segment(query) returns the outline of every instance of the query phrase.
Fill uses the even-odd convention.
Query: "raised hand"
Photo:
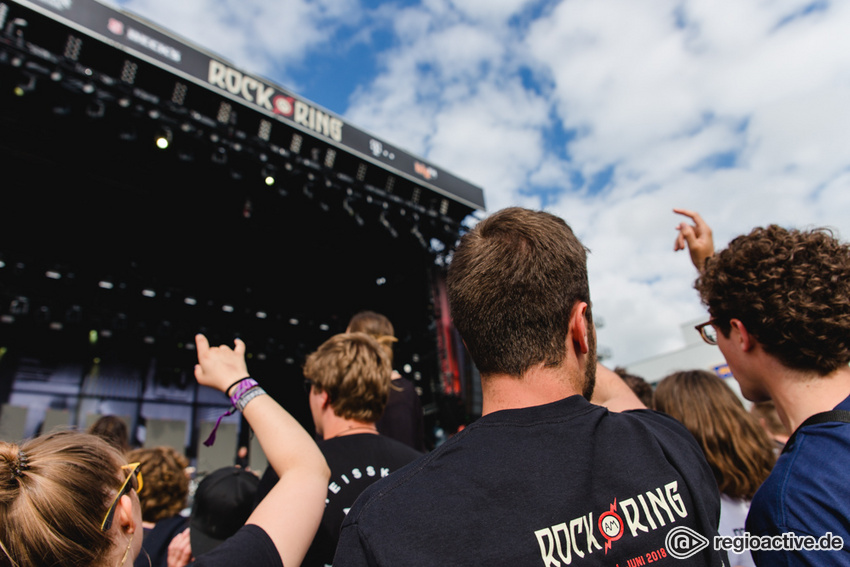
[[[682,221],[676,228],[678,232],[674,246],[674,251],[688,249],[693,263],[698,270],[702,271],[706,259],[714,254],[714,243],[711,229],[698,213],[683,209],[673,209],[674,212],[688,217],[693,221],[693,225]]]
[[[234,349],[224,345],[216,347],[210,347],[208,340],[203,334],[197,334],[195,339],[198,358],[198,362],[195,366],[195,377],[200,384],[223,391],[235,381],[245,377],[249,376],[245,359],[246,345],[241,339],[234,340]]]

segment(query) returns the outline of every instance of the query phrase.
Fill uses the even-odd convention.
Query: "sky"
[[[831,226],[841,238],[850,238],[850,17],[850,2],[819,0],[359,0],[107,0],[112,4],[144,17],[251,72],[295,92],[394,145],[421,156],[484,189],[488,213],[512,205],[546,210],[565,218],[589,249],[590,282],[600,349],[610,355],[608,365],[625,365],[675,350],[686,344],[680,325],[708,317],[692,285],[696,274],[686,252],[672,252],[679,218],[673,207],[699,211],[712,228],[718,250],[738,235],[770,223],[799,228]]]

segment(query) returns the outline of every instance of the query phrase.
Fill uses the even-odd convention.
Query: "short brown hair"
[[[715,323],[724,335],[729,336],[731,318],[739,319],[768,353],[774,356],[787,367],[825,375],[850,362],[850,247],[839,242],[829,229],[821,228],[808,231],[790,230],[772,224],[734,239],[727,248],[708,260],[695,286]]]
[[[126,452],[130,449],[129,440],[128,428],[124,421],[119,417],[114,415],[103,415],[96,420],[89,428],[88,433],[98,436],[114,446],[121,452]]]
[[[0,549],[0,564],[23,565],[60,565],[74,567],[102,565],[110,553],[113,545],[111,530],[105,533],[101,531],[101,522],[127,474],[121,467],[126,461],[120,452],[98,436],[72,431],[59,431],[17,444],[0,442]]]
[[[460,333],[481,374],[503,373],[519,377],[533,366],[541,362],[550,367],[558,366],[564,359],[571,312],[577,302],[590,302],[586,262],[587,251],[564,220],[549,213],[514,207],[502,210],[479,222],[470,232],[463,236],[450,264],[447,278],[450,307],[454,324]]]
[[[348,419],[371,423],[379,419],[386,405],[391,385],[392,366],[385,345],[368,334],[358,332],[334,335],[307,357],[304,368],[304,374],[319,390],[327,393],[335,415]]]
[[[775,461],[772,443],[764,430],[744,408],[742,402],[723,380],[710,372],[698,370],[673,373],[658,383],[654,393],[655,408],[675,418],[686,427],[699,443],[714,474],[720,492],[736,498],[751,500],[756,491],[770,473]]]
[[[185,507],[188,494],[189,480],[185,470],[189,464],[187,458],[172,448],[163,446],[159,447],[135,449],[129,452],[126,458],[131,462],[140,462],[143,481],[143,487],[139,494],[143,520],[154,523],[177,515]]]

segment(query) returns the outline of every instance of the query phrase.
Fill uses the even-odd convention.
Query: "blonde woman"
[[[713,472],[721,495],[721,510],[719,532],[720,536],[734,536],[743,533],[750,502],[759,487],[769,475],[775,462],[772,443],[765,432],[751,414],[746,411],[741,401],[722,379],[707,371],[695,370],[675,373],[663,379],[654,391],[655,408],[677,419],[690,431],[700,445]],[[729,551],[731,566],[752,567],[754,563],[748,551],[739,554]]]
[[[132,564],[142,547],[142,510],[137,492],[143,488],[144,482],[139,463],[128,463],[123,454],[97,437],[85,433],[61,432],[17,444],[0,442],[0,565],[26,566],[109,567]],[[234,347],[210,347],[204,335],[196,336],[199,363],[194,370],[199,383],[227,393],[251,425],[272,465],[281,473],[281,480],[235,536],[208,554],[196,559],[197,566],[224,566],[244,564],[260,567],[300,564],[321,519],[329,476],[328,467],[310,435],[279,404],[248,379],[244,342],[237,340]]]

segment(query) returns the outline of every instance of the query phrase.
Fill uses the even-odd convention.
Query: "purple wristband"
[[[249,378],[244,380],[237,384],[233,391],[232,395],[230,397],[230,401],[235,408],[240,397],[250,389],[259,385],[254,379]]]

